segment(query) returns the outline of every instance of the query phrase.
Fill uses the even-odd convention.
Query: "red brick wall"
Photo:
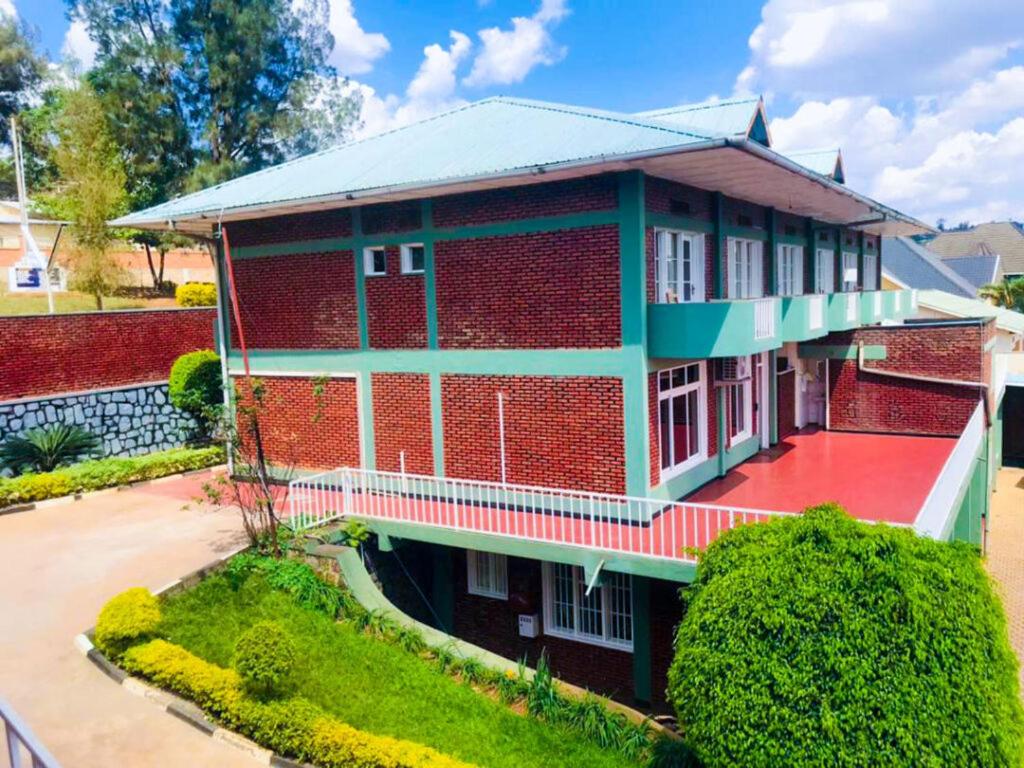
[[[791,368],[789,372],[777,374],[778,439],[781,440],[797,432],[795,416],[796,378],[796,371]]]
[[[71,314],[0,317],[0,400],[78,391],[165,380],[175,359],[186,352],[213,347],[216,311],[210,308],[183,310],[141,310]]]
[[[247,346],[252,349],[302,349],[359,348],[358,316],[352,251],[344,251],[241,259],[234,261],[234,275]],[[237,328],[232,337],[233,347],[239,347]]]
[[[623,400],[621,380],[608,377],[567,377],[444,375],[441,380],[446,474],[453,477],[494,481],[500,480],[500,453],[497,401],[498,392],[504,393],[507,480],[512,483],[618,493],[625,491]]]
[[[372,235],[389,232],[403,232],[418,229],[422,226],[421,211],[421,202],[416,200],[389,203],[365,206],[361,211],[361,222],[362,230],[365,235]]]
[[[439,227],[453,227],[612,209],[618,207],[616,177],[611,174],[585,178],[440,197],[434,200],[433,213],[434,224]]]
[[[399,471],[401,467],[400,454],[405,451],[405,468],[408,473],[434,475],[431,423],[429,378],[428,374],[402,373],[372,373],[371,380],[376,468],[385,471]]]
[[[534,667],[543,650],[547,654],[553,673],[561,679],[627,703],[634,702],[633,654],[626,651],[572,641],[542,633],[534,639],[520,637],[518,633],[518,615],[535,613],[543,616],[542,565],[537,561],[510,557],[508,561],[509,597],[505,601],[468,594],[466,556],[465,550],[453,550],[455,585],[455,635],[509,659],[526,658],[529,665]],[[664,711],[668,667],[671,662],[673,630],[683,614],[675,584],[652,580],[650,593],[652,670],[652,696],[656,710]]]
[[[387,246],[386,251],[386,276],[365,276],[365,285],[369,347],[374,348],[422,348],[427,346],[425,279],[423,274],[401,274],[400,251],[399,246]]]
[[[231,246],[247,246],[336,237],[347,237],[352,235],[351,211],[344,209],[297,214],[250,220],[225,225],[229,233],[229,241]]]
[[[619,247],[617,226],[609,225],[559,231],[438,242],[435,247],[439,345],[443,348],[529,348],[612,347],[621,344]]]
[[[960,434],[980,398],[979,390],[951,385],[895,379],[858,371],[857,360],[829,360],[829,428],[841,430],[955,436]],[[970,325],[879,327],[831,334],[819,343],[831,345],[865,344],[886,346],[886,360],[867,360],[865,366],[870,368],[940,378],[968,381],[983,381],[987,375],[984,346],[992,331],[990,322],[987,327],[979,324]]]
[[[672,214],[707,220],[711,220],[713,211],[712,203],[713,197],[711,192],[653,176],[645,176],[645,192],[646,210],[653,213]]]
[[[315,381],[309,378],[262,376],[265,391],[262,405],[259,409],[260,428],[268,458],[279,465],[315,469],[324,469],[342,466],[360,467],[357,385],[355,378],[331,378],[324,383],[322,396],[317,397],[314,392]],[[236,376],[234,380],[243,403],[250,404],[245,383]],[[245,442],[246,428],[239,424],[240,439]]]

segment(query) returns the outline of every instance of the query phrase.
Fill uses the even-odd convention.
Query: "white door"
[[[808,365],[808,372],[813,374],[813,378],[807,380],[804,392],[806,423],[824,425],[825,419],[825,377],[823,361],[817,361]]]

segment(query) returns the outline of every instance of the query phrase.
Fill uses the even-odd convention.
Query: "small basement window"
[[[508,596],[507,556],[498,554],[467,550],[467,581],[469,594],[505,600]]]
[[[368,276],[381,276],[386,275],[386,251],[384,246],[376,246],[364,248],[364,274]]]
[[[425,266],[425,249],[423,244],[403,244],[401,247],[401,274],[419,274],[424,272]]]

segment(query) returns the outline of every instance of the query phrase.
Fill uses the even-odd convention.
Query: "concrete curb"
[[[227,464],[218,464],[207,467],[164,476],[147,480],[143,480],[88,492],[78,492],[73,494],[45,499],[38,501],[11,505],[7,507],[0,508],[0,516],[41,509],[72,501],[79,501],[83,499],[112,494],[151,484],[157,484],[206,472],[226,470]]]

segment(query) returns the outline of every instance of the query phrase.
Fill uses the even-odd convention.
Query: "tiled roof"
[[[946,258],[942,259],[943,263],[972,284],[979,287],[999,280],[1002,272],[1000,265],[1001,257],[997,255],[974,255],[968,256]]]
[[[1009,274],[1024,274],[1024,233],[1013,222],[993,222],[975,226],[967,230],[940,233],[926,243],[927,247],[944,258],[981,254],[997,254],[1001,256],[1003,272]]]
[[[909,238],[903,237],[882,239],[882,270],[893,277],[900,283],[908,287],[922,290],[935,289],[967,298],[974,298],[977,293],[977,287],[969,282],[949,267],[944,264],[943,260]]]

